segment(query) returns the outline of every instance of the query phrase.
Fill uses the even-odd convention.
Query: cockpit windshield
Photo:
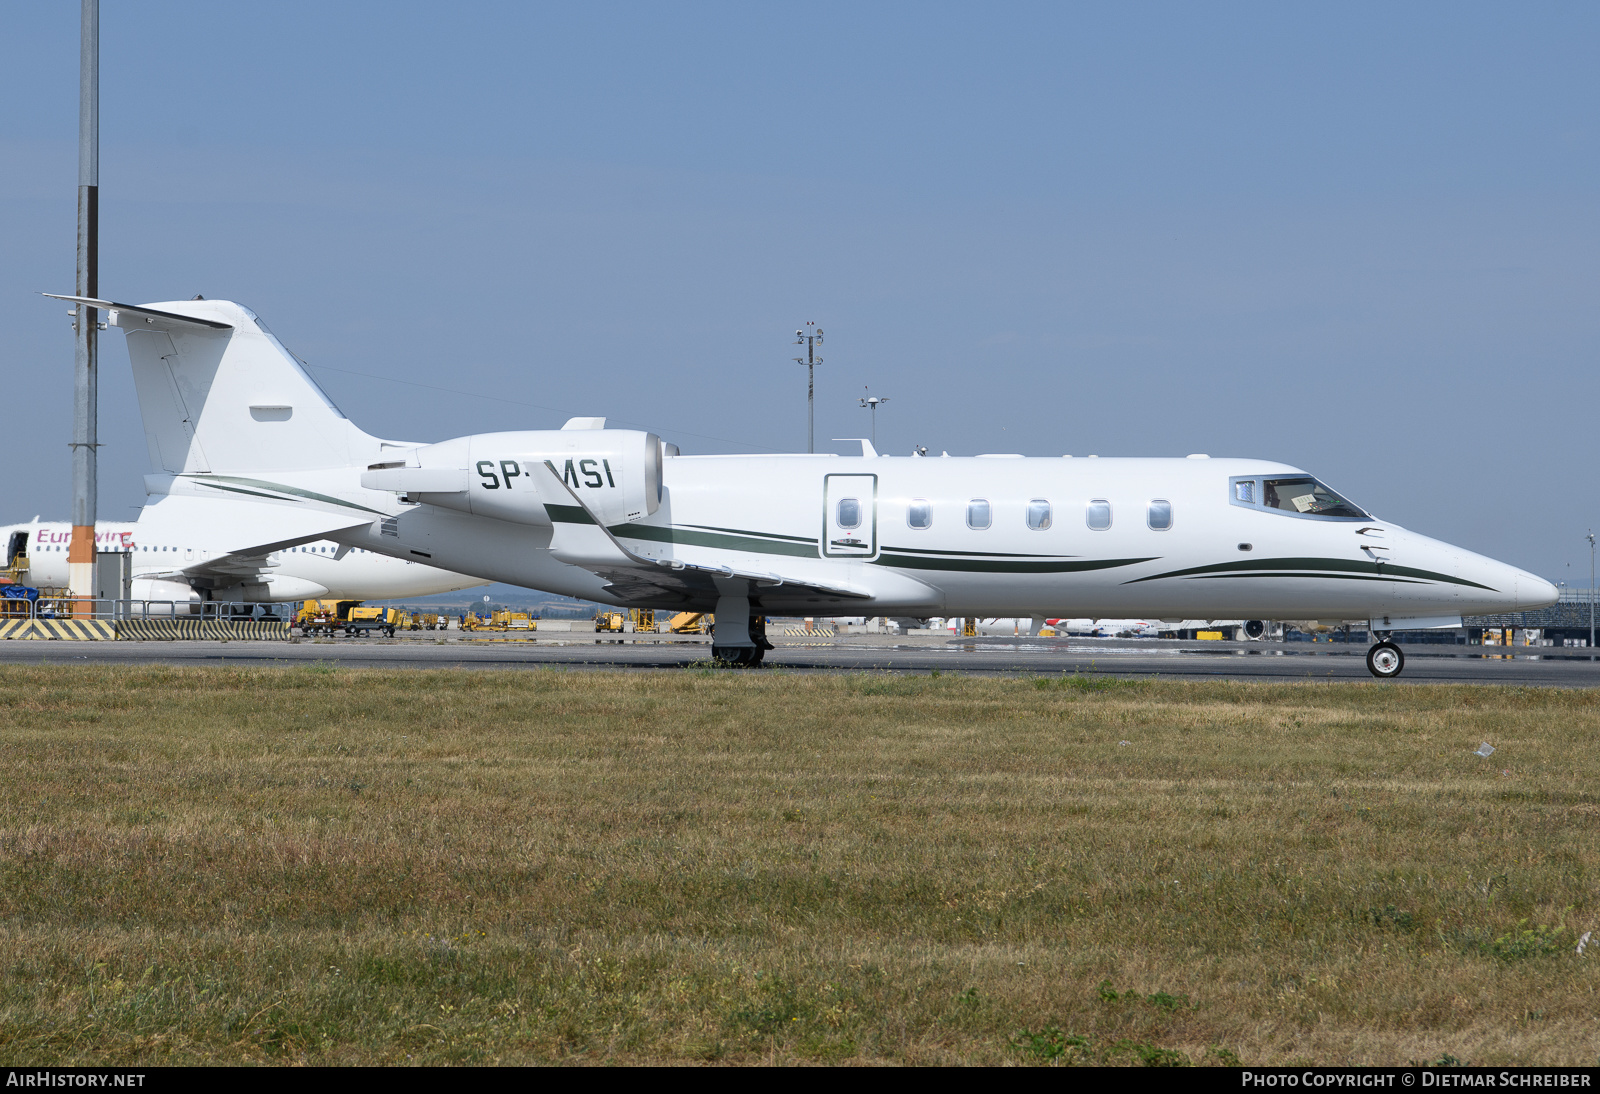
[[[1263,479],[1262,501],[1265,507],[1278,509],[1293,513],[1315,516],[1371,519],[1369,515],[1316,480],[1309,477]]]

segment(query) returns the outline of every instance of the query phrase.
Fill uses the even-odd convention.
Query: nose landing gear
[[[1404,656],[1399,646],[1389,640],[1387,635],[1382,635],[1383,640],[1376,643],[1369,650],[1367,656],[1367,666],[1373,675],[1381,679],[1390,679],[1399,676],[1404,666]]]

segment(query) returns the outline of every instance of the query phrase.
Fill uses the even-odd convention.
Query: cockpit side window
[[[1340,518],[1367,520],[1372,519],[1369,515],[1312,477],[1287,477],[1262,480],[1261,501],[1264,507],[1304,516]]]

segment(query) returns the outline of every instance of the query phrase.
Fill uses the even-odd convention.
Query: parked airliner
[[[190,603],[208,599],[250,602],[277,602],[324,598],[367,600],[430,595],[485,584],[479,579],[322,540],[266,551],[229,549],[227,532],[214,522],[173,528],[150,523],[100,521],[96,525],[97,551],[129,551],[132,559],[132,600]],[[27,559],[27,570],[19,575],[22,581],[41,587],[65,587],[68,583],[67,551],[72,530],[67,522],[44,522],[36,518],[28,523],[0,526],[0,541],[5,543],[7,568],[20,557]],[[227,515],[225,510],[212,514],[218,518]]]
[[[573,418],[563,429],[487,433],[427,444],[378,439],[352,425],[255,314],[233,301],[198,300],[141,305],[62,297],[99,310],[125,333],[153,461],[163,471],[146,482],[155,508],[234,494],[267,501],[301,534],[490,579],[621,606],[715,611],[714,657],[734,665],[759,663],[765,650],[764,615],[1021,616],[1365,620],[1380,639],[1367,654],[1374,675],[1395,676],[1405,661],[1386,631],[1459,625],[1462,615],[1521,610],[1555,603],[1557,589],[1534,575],[1381,520],[1302,469],[1271,461],[1195,456],[1167,459],[884,457],[862,440],[859,455],[684,456],[649,432],[606,428],[604,418]]]

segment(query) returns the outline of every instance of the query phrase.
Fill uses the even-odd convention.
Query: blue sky
[[[653,428],[691,452],[804,448],[804,369],[790,362],[794,328],[814,319],[828,332],[818,379],[818,438],[865,435],[864,386],[891,399],[878,416],[879,448],[1121,455],[1245,454],[1301,464],[1385,518],[1561,579],[1588,580],[1584,530],[1600,521],[1592,479],[1600,133],[1592,58],[1600,7],[1572,4],[531,5],[103,3],[102,292],[129,301],[228,296],[254,307],[364,429],[427,441],[485,429],[550,427],[577,413]],[[12,5],[0,51],[0,314],[7,326],[6,520],[68,510],[71,340],[62,306],[32,294],[71,288],[77,75],[76,6]],[[103,342],[101,517],[134,515],[146,458],[120,338]]]

